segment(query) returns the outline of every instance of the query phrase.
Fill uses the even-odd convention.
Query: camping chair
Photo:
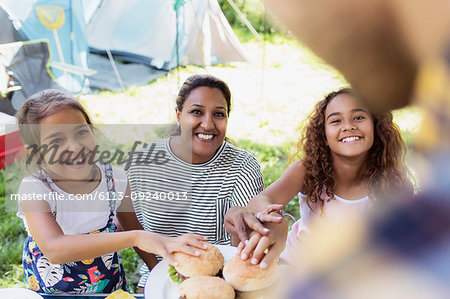
[[[8,90],[8,83],[11,79],[15,82],[15,87],[11,97],[11,104],[15,110],[19,109],[28,97],[35,93],[44,89],[50,88],[63,89],[56,81],[49,69],[49,46],[47,41],[39,40],[37,41],[31,41],[0,44],[0,92],[3,98],[12,91],[10,86]],[[8,101],[8,99],[1,99],[0,101]],[[10,77],[11,73],[12,71],[12,78]]]

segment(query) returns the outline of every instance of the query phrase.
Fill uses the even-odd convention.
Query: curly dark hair
[[[388,112],[380,115],[371,114],[374,121],[374,142],[368,153],[367,162],[361,175],[369,180],[369,196],[375,196],[375,198],[383,198],[382,194],[389,195],[400,192],[414,192],[409,178],[410,174],[405,162],[406,146],[403,140],[398,126],[394,123],[392,114]],[[349,94],[357,97],[355,91],[350,88],[344,88],[337,91],[331,92],[315,105],[314,110],[307,120],[307,125],[303,128],[302,133],[295,156],[302,156],[302,162],[306,170],[304,181],[304,192],[309,207],[318,206],[323,207],[325,200],[321,197],[324,191],[330,199],[334,199],[335,180],[333,176],[333,165],[330,150],[326,143],[325,128],[325,110],[332,99],[341,94]]]

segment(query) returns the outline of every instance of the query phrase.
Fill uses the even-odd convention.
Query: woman
[[[145,148],[139,149],[133,153],[131,166],[128,172],[136,213],[145,230],[156,232],[170,236],[178,236],[187,232],[200,234],[214,244],[231,244],[230,235],[224,230],[224,216],[230,207],[239,206],[246,206],[249,200],[263,190],[263,177],[257,160],[245,150],[240,149],[226,141],[227,122],[231,108],[231,93],[226,83],[210,75],[193,75],[186,80],[180,90],[176,100],[176,115],[180,130],[179,135],[159,141]],[[147,163],[141,160],[150,150],[154,153],[163,153],[162,163]],[[150,270],[144,265],[141,269],[142,276],[138,286],[143,287]]]

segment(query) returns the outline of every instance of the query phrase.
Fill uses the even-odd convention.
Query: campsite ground
[[[238,62],[215,66],[201,67],[191,66],[171,71],[169,75],[144,86],[130,88],[123,93],[103,92],[82,96],[81,101],[98,123],[113,124],[131,123],[148,124],[163,124],[175,122],[174,104],[177,91],[182,83],[189,75],[199,73],[209,73],[222,79],[229,84],[233,97],[232,109],[228,126],[228,136],[235,140],[246,140],[267,145],[277,145],[295,142],[298,137],[298,127],[315,102],[321,99],[323,95],[346,84],[342,76],[335,70],[324,63],[294,39],[285,38],[275,35],[266,43],[253,40],[243,44],[249,58],[249,62]],[[414,108],[395,112],[396,120],[407,138],[417,128],[420,115]]]
[[[191,66],[172,71],[167,77],[162,78],[151,84],[130,89],[123,93],[104,92],[97,94],[82,96],[81,101],[95,117],[98,122],[114,124],[123,123],[163,123],[174,122],[174,105],[176,94],[181,84],[189,75],[199,73],[207,73],[217,76],[228,83],[233,95],[232,111],[229,119],[228,134],[233,140],[249,139],[255,142],[271,145],[289,142],[295,139],[295,130],[304,114],[309,111],[316,100],[320,99],[325,92],[335,89],[344,84],[340,76],[330,68],[322,63],[294,40],[274,38],[273,43],[266,43],[264,48],[262,42],[250,42],[243,45],[251,61],[232,63],[225,65],[202,67]]]
[[[274,35],[265,43],[253,40],[246,42],[244,46],[249,58],[249,62],[242,62],[206,67],[191,66],[172,71],[169,75],[144,86],[130,88],[124,92],[103,92],[80,96],[80,100],[92,115],[97,123],[114,124],[138,123],[143,124],[163,124],[175,122],[174,103],[178,88],[189,75],[197,73],[209,73],[225,80],[229,85],[233,95],[233,105],[228,127],[228,134],[238,145],[251,151],[261,163],[266,184],[269,184],[279,177],[285,168],[292,146],[298,139],[298,128],[301,122],[317,100],[321,99],[325,93],[345,85],[345,81],[339,73],[322,62],[295,40]],[[11,213],[4,213],[1,217],[0,236],[4,241],[0,255],[0,260],[7,262],[1,268],[0,287],[24,286],[20,262],[23,231],[19,232],[17,227],[21,227],[21,221]],[[402,131],[404,137],[409,144],[411,134],[417,129],[421,114],[417,109],[395,111],[395,119]],[[125,265],[131,278],[138,262],[133,250],[122,251]],[[288,208],[292,212],[296,212],[297,208],[295,203]],[[10,234],[15,226],[17,233]]]

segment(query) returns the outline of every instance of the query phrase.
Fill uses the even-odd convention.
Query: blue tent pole
[[[72,5],[72,0],[70,0],[69,6],[70,20],[70,28],[69,26],[70,32],[70,52],[71,50],[70,55],[71,60],[70,62],[71,64],[75,64],[74,53],[73,49],[74,45],[74,42],[73,37],[74,39],[73,32],[73,17],[72,13],[73,13]]]
[[[177,86],[180,87],[180,83],[179,68],[180,65],[179,48],[179,8],[185,4],[185,1],[183,0],[174,0],[174,8],[176,15],[176,49],[177,69]]]
[[[179,32],[178,28],[179,22],[179,13],[177,8],[176,10],[176,50],[177,68],[177,86],[180,87],[180,83],[179,68],[180,64],[179,53]]]

